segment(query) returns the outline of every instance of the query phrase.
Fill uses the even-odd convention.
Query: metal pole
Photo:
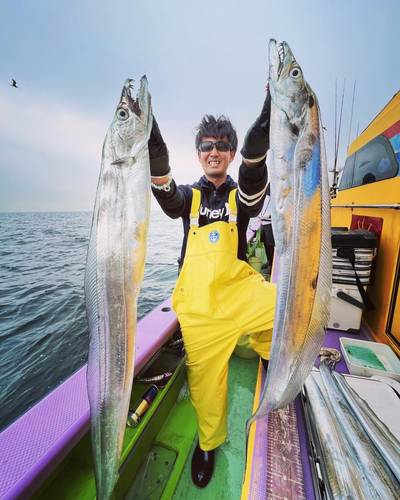
[[[334,171],[333,169],[334,175],[334,182],[335,184],[336,166],[337,158],[336,154],[337,146],[337,77],[335,80],[335,138],[334,145],[335,149],[334,154]]]
[[[348,152],[350,145],[351,135],[351,131],[353,114],[355,95],[356,85],[356,81],[355,79],[353,93],[352,105],[350,122],[349,131],[349,136],[348,141],[347,152]]]
[[[335,205],[331,205],[331,208],[361,208],[382,209],[390,209],[399,210],[400,208],[400,203],[395,203],[397,204],[379,204],[375,205],[371,204],[357,204]]]
[[[346,79],[344,79],[344,83],[342,96],[341,109],[339,121],[338,134],[337,138],[337,142],[336,157],[335,163],[336,165],[338,154],[340,138],[341,126],[342,116],[343,106],[345,91]]]

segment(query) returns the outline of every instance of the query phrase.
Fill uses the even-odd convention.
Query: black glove
[[[271,95],[268,86],[267,89],[267,93],[262,110],[259,116],[250,128],[247,133],[244,140],[243,146],[240,152],[243,158],[249,160],[259,159],[266,155],[269,148],[269,131],[270,123],[271,101]]]
[[[150,168],[151,176],[157,177],[161,177],[166,176],[170,172],[169,159],[169,153],[166,145],[162,137],[161,133],[154,115],[153,116],[153,123],[151,132],[150,137],[148,143],[150,162]]]

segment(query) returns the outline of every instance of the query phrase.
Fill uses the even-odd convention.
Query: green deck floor
[[[216,451],[215,459],[216,463],[213,477],[206,489],[200,489],[193,484],[191,478],[191,457],[197,442],[197,421],[189,397],[184,364],[176,371],[170,385],[170,390],[166,393],[159,406],[153,405],[144,416],[143,431],[127,428],[124,441],[123,464],[120,470],[121,476],[115,488],[112,500],[133,500],[223,499],[236,500],[240,499],[245,463],[245,423],[251,414],[258,370],[259,358],[250,360],[241,359],[233,355],[229,364],[228,440]],[[88,432],[33,496],[31,500],[95,500],[95,492],[90,441],[90,434]],[[138,383],[134,388],[138,394],[144,391]],[[127,446],[134,441],[133,447]]]
[[[174,500],[183,499],[202,499],[206,500],[219,499],[236,500],[240,498],[245,465],[245,424],[252,411],[259,359],[245,360],[232,356],[229,365],[229,394],[228,417],[228,439],[222,446],[217,449],[215,456],[215,468],[213,477],[207,487],[203,489],[196,487],[191,480],[191,457],[197,442],[197,433],[189,451],[184,468],[175,492],[172,497]],[[166,423],[167,428],[163,429],[163,432],[169,433],[168,427],[178,425],[181,420],[171,418]],[[163,500],[169,500],[167,495]]]

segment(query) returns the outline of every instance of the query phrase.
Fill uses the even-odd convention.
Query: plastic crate
[[[353,230],[349,230],[342,228],[332,228],[332,268],[333,266],[332,279],[333,283],[344,285],[356,285],[355,270],[363,286],[369,284],[371,272],[372,262],[375,255],[377,244],[377,239],[374,233],[361,229]],[[354,252],[355,262],[353,267],[346,253],[347,250]]]
[[[350,374],[366,377],[370,377],[375,375],[388,377],[400,381],[400,361],[389,346],[385,344],[341,337],[340,339],[341,349],[343,355]],[[367,349],[374,354],[383,368],[381,369],[373,368],[373,366],[367,366],[362,359],[358,360],[356,356],[351,356],[346,349],[346,346]]]

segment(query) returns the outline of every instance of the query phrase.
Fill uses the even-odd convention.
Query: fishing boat
[[[165,500],[187,498],[260,500],[268,498],[316,499],[329,498],[329,485],[312,438],[312,425],[301,393],[285,412],[285,419],[277,411],[253,424],[246,455],[245,423],[258,404],[265,380],[265,372],[258,359],[239,351],[231,358],[229,366],[229,389],[228,440],[217,450],[214,476],[206,489],[199,489],[192,483],[190,469],[191,457],[197,442],[197,422],[190,402],[186,378],[185,356],[178,323],[169,298],[138,323],[135,377],[131,400],[131,412],[126,429],[118,479],[113,496],[115,500],[130,499],[160,499]],[[361,310],[359,324],[340,330],[335,319],[331,319],[332,327],[327,330],[324,346],[342,350],[343,339],[365,341],[387,346],[400,356],[400,172],[400,91],[351,145],[337,194],[331,200],[332,226],[341,232],[362,230],[372,233],[378,242],[373,254],[371,284],[363,286],[371,300],[373,307],[360,307],[360,298],[352,300],[349,293],[332,292],[346,306]],[[96,496],[90,437],[90,414],[86,386],[85,365],[0,433],[0,500],[94,500]],[[249,248],[257,248],[260,221],[255,221],[248,232]],[[384,384],[392,389],[398,383],[393,378],[385,381],[375,380],[375,387],[369,386],[368,392],[378,393]],[[348,373],[349,367],[343,358],[337,365],[337,372]],[[146,410],[139,418],[134,419],[134,411],[140,406]],[[149,389],[153,389],[152,398],[145,399]]]
[[[351,145],[341,178],[338,193],[331,201],[332,226],[367,229],[375,231],[379,239],[379,243],[376,257],[374,282],[369,287],[368,291],[376,310],[366,311],[363,318],[377,341],[390,345],[400,355],[400,296],[399,292],[400,274],[400,255],[399,251],[400,235],[400,178],[399,171],[400,149],[400,92],[398,92],[359,137],[355,139]]]

